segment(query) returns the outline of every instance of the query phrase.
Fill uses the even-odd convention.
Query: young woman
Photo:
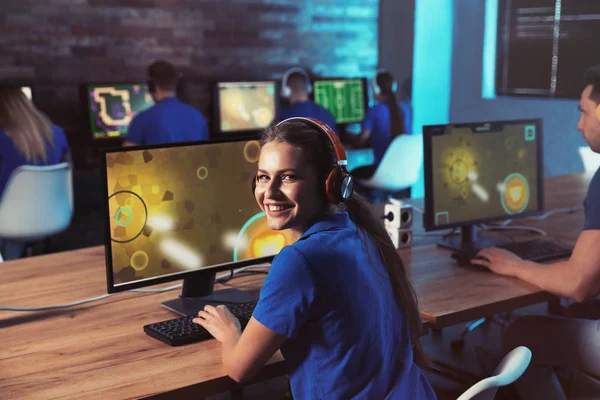
[[[222,344],[223,364],[232,378],[239,381],[251,378],[277,350],[281,350],[286,361],[294,399],[434,399],[435,395],[416,363],[426,361],[419,342],[420,322],[415,295],[402,262],[380,222],[376,220],[361,198],[351,192],[344,166],[345,154],[337,137],[326,124],[306,118],[290,118],[264,132],[254,192],[258,204],[265,213],[270,228],[276,230],[288,229],[298,240],[285,248],[274,259],[252,318],[242,334],[239,323],[224,306],[207,306],[193,321],[203,326]]]
[[[0,85],[0,200],[10,176],[15,169],[23,165],[50,165],[65,161],[70,162],[70,150],[63,130],[59,127],[52,124],[46,116],[41,113],[25,95],[18,86],[6,85]],[[18,258],[23,246],[16,243],[0,240],[0,250],[5,260]]]

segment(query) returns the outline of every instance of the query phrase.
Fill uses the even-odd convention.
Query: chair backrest
[[[578,150],[584,166],[584,170],[587,172],[595,172],[600,166],[600,154],[593,152],[589,146],[580,146]]]
[[[373,176],[369,179],[360,181],[361,185],[389,192],[396,192],[410,187],[418,181],[420,172],[423,167],[423,142],[422,135],[416,134],[412,135],[406,134],[395,138],[389,146]]]
[[[493,400],[499,387],[509,385],[518,379],[525,371],[529,365],[532,355],[531,351],[527,347],[521,346],[514,349],[505,356],[501,361],[491,377],[486,378],[478,382],[461,395],[457,400]]]
[[[22,241],[32,241],[39,240],[60,232],[68,227],[73,213],[73,195],[71,169],[70,163],[61,163],[56,165],[46,166],[21,166],[12,173],[0,201],[0,238]]]

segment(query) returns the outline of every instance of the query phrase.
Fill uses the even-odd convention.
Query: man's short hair
[[[294,72],[289,75],[287,82],[287,86],[295,93],[307,94],[308,90],[308,83],[305,76],[300,72]]]
[[[585,79],[586,85],[592,85],[592,91],[589,97],[593,101],[598,104],[600,104],[600,65],[596,65],[589,68],[585,71]]]
[[[166,91],[175,91],[177,87],[177,83],[179,78],[179,74],[174,65],[166,61],[159,60],[148,66],[147,71],[148,77],[154,86]]]

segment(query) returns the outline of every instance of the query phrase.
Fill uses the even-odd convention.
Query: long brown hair
[[[21,152],[28,162],[35,162],[40,160],[47,163],[47,144],[54,148],[52,125],[49,119],[37,109],[29,99],[24,94],[19,87],[11,85],[0,85],[0,126],[11,139],[18,151]]]
[[[408,278],[406,269],[390,238],[384,228],[380,220],[375,217],[363,198],[355,193],[346,202],[337,206],[338,210],[347,212],[349,216],[359,229],[362,240],[365,234],[373,239],[380,257],[388,274],[396,302],[405,319],[409,329],[413,349],[414,359],[419,365],[424,366],[428,365],[428,361],[424,354],[420,343],[421,319],[418,310],[417,297]],[[261,140],[262,145],[272,142],[287,143],[298,148],[303,152],[306,162],[316,167],[319,181],[324,183],[322,188],[324,203],[326,203],[324,184],[328,173],[337,163],[336,155],[332,144],[325,134],[308,122],[293,120],[283,122],[276,126],[266,129],[263,133]]]
[[[392,75],[388,72],[379,72],[375,78],[377,85],[380,89],[380,95],[383,97],[390,114],[390,126],[391,140],[398,136],[407,133],[404,121],[404,113],[398,104],[395,91],[394,92],[395,81]]]

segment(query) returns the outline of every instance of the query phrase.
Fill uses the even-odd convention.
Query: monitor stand
[[[162,306],[172,311],[181,315],[195,315],[207,305],[211,305],[215,306],[220,304],[249,302],[258,300],[258,296],[254,294],[236,289],[228,289],[213,291],[215,280],[215,272],[207,271],[199,271],[184,279],[182,287],[182,292],[179,298],[163,302]]]
[[[437,243],[439,246],[460,252],[471,253],[483,248],[498,246],[506,243],[506,240],[489,237],[478,237],[475,225],[466,225],[460,227],[461,232],[460,236],[450,236]]]

